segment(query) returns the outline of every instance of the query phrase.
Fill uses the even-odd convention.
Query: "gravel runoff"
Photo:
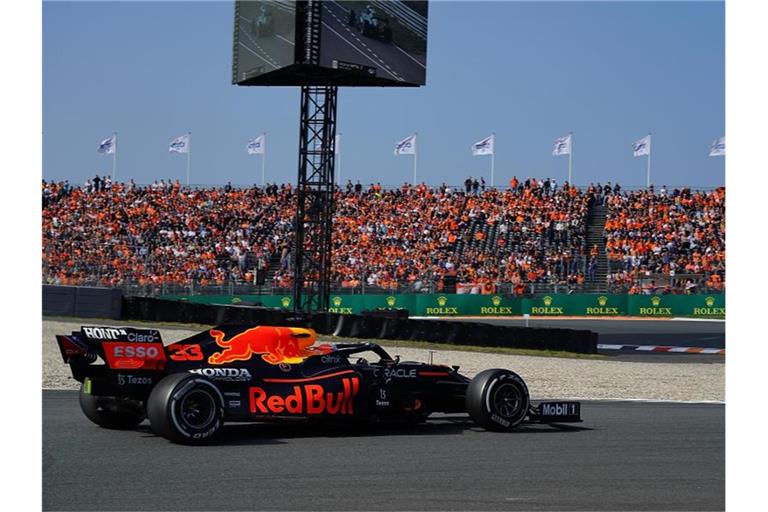
[[[542,357],[448,350],[435,350],[432,361],[437,364],[459,365],[461,373],[470,377],[487,368],[509,368],[521,375],[528,385],[532,398],[632,399],[694,401],[725,401],[725,364],[703,363],[678,364]],[[77,389],[80,385],[72,377],[68,366],[63,363],[54,336],[79,330],[82,321],[63,321],[43,320],[43,389]],[[388,347],[384,341],[383,346],[393,355],[400,355],[402,360],[428,361],[428,350],[402,347]],[[195,330],[164,327],[159,329],[166,345],[200,332]]]

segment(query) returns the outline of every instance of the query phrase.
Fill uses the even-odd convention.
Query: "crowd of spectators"
[[[382,190],[378,184],[358,193],[350,192],[338,195],[334,228],[334,254],[333,277],[344,285],[354,286],[363,278],[368,286],[389,288],[401,283],[412,284],[417,290],[424,280],[440,282],[447,275],[455,274],[459,283],[474,283],[491,286],[498,282],[517,284],[543,282],[566,284],[569,272],[574,282],[582,270],[575,265],[584,248],[584,221],[587,209],[586,195],[573,188],[556,192],[532,185],[505,191],[489,188],[485,190],[454,190],[444,184],[434,189],[404,184],[398,189]],[[493,235],[492,246],[484,239],[489,231]]]
[[[486,186],[484,181],[468,178],[463,187],[411,185],[386,190],[379,184],[348,183],[336,189],[333,240],[332,282],[345,288],[363,285],[390,289],[408,284],[414,291],[435,283],[439,290],[445,276],[456,276],[457,283],[474,283],[489,291],[502,282],[521,294],[532,286],[557,285],[573,290],[597,279],[598,247],[586,247],[586,216],[591,204],[600,203],[608,205],[607,254],[613,265],[609,278],[612,284],[632,287],[644,273],[706,273],[722,287],[724,268],[724,189],[705,194],[683,191],[639,191],[622,193],[619,186],[590,185],[583,190],[551,180],[513,178],[504,190]],[[150,285],[200,285],[254,282],[257,270],[269,274],[273,286],[284,288],[292,287],[291,250],[296,196],[291,184],[244,187],[188,188],[168,179],[140,187],[133,183],[116,183],[98,176],[81,186],[43,181],[43,281],[51,284]]]
[[[188,189],[169,181],[142,187],[119,183],[106,187],[67,187],[62,184],[43,182],[43,259],[44,281],[57,284],[98,284],[105,285],[138,284],[222,284],[231,280],[253,282],[253,269],[266,267],[272,253],[281,249],[291,232],[293,214],[285,206],[293,201],[290,185],[261,190],[257,188],[241,189],[228,188]]]
[[[688,188],[669,190],[664,186],[656,193],[652,187],[646,190],[639,190],[624,194],[610,194],[606,196],[608,215],[605,228],[607,253],[610,264],[609,283],[615,290],[625,290],[631,293],[656,293],[660,290],[674,288],[679,291],[696,291],[699,287],[717,291],[724,289],[725,269],[725,189],[721,187],[709,192],[693,192]]]

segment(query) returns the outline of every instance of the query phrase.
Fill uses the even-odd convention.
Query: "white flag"
[[[481,140],[473,144],[471,148],[473,156],[488,155],[494,155],[494,147],[495,137],[492,133],[492,135]]]
[[[632,147],[633,151],[633,156],[635,157],[647,155],[650,156],[651,152],[651,136],[649,133],[648,135],[640,139],[633,143]]]
[[[169,152],[181,153],[185,154],[189,152],[190,134],[186,134],[175,138],[172,140],[169,146]]]
[[[556,139],[554,143],[553,147],[552,156],[571,155],[571,133],[569,135],[562,137]]]
[[[248,155],[259,154],[265,154],[265,134],[261,135],[248,141],[247,148],[246,147]]]
[[[103,154],[114,154],[116,150],[116,135],[109,138],[102,141],[99,145],[97,152]]]
[[[416,135],[414,134],[404,139],[396,144],[394,151],[394,155],[412,154],[416,154]]]
[[[336,135],[335,140],[335,144],[334,146],[335,150],[335,154],[338,155],[341,153],[340,149],[341,137],[340,135]]]
[[[725,137],[721,137],[714,140],[711,145],[710,150],[709,156],[725,156]]]

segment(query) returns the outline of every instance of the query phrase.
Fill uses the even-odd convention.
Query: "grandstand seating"
[[[334,286],[390,290],[403,287],[436,286],[439,291],[442,277],[455,272],[458,284],[477,283],[484,292],[526,293],[556,289],[562,290],[647,292],[686,291],[705,286],[718,290],[724,288],[724,188],[700,194],[689,190],[624,192],[598,186],[551,190],[530,179],[512,190],[489,189],[475,194],[419,185],[387,190],[372,184],[367,190],[337,189],[332,270]],[[116,183],[106,190],[43,182],[43,282],[57,284],[98,284],[110,286],[137,284],[216,285],[254,281],[256,268],[266,269],[268,286],[291,287],[290,253],[295,199],[291,185],[239,189],[228,187],[189,189],[172,182],[145,187]]]

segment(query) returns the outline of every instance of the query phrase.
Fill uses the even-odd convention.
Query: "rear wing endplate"
[[[153,343],[162,343],[160,332],[156,329],[145,329],[129,327],[82,326],[79,335],[83,340],[94,341],[98,342],[105,341],[119,341],[130,342]]]

